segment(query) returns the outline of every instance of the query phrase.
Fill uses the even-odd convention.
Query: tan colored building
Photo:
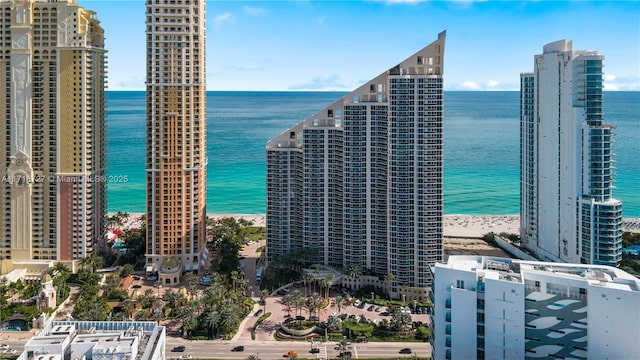
[[[205,4],[205,0],[147,0],[146,8],[147,62],[147,246],[147,270],[158,271],[163,284],[179,282],[181,272],[198,270],[206,259],[206,142]]]
[[[105,240],[106,204],[105,66],[104,32],[94,12],[83,8],[73,0],[0,0],[0,79],[0,135],[2,142],[0,149],[0,224],[0,256],[14,260],[56,260],[67,261],[83,257],[94,251]]]

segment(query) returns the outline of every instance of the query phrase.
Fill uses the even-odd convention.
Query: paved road
[[[184,354],[191,354],[194,358],[213,359],[243,359],[252,354],[259,354],[260,359],[282,359],[285,352],[293,350],[298,352],[299,357],[310,358],[316,358],[316,354],[310,353],[311,343],[299,342],[269,341],[245,341],[231,342],[209,341],[189,341],[173,337],[167,339],[167,358],[172,359]],[[370,342],[353,344],[349,348],[352,354],[352,358],[372,358],[376,357],[391,358],[401,356],[410,357],[412,354],[398,354],[401,348],[410,348],[418,357],[431,357],[431,346],[426,343],[378,343]],[[315,343],[314,346],[325,347],[327,355],[331,358],[335,358],[338,354],[335,341],[327,343]],[[179,345],[184,345],[186,349],[185,353],[171,352],[172,348]],[[245,348],[244,352],[232,352],[232,348],[241,344]]]

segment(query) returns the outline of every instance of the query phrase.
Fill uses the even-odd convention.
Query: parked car
[[[376,312],[380,312],[381,310],[382,309],[378,306],[377,306],[374,311]]]
[[[373,311],[375,309],[375,305],[370,305],[367,309],[367,311]]]
[[[244,346],[236,346],[230,351],[237,352],[243,352],[244,350]]]
[[[0,344],[0,349],[5,350],[10,348],[9,345],[5,344]]]
[[[413,351],[409,348],[402,348],[399,352],[399,353],[404,354],[411,354],[412,352]]]
[[[390,312],[386,311],[382,312],[379,314],[382,316],[390,316]]]
[[[263,310],[261,309],[257,310],[254,314],[254,316],[260,316],[262,314]]]
[[[186,349],[186,347],[184,346],[177,346],[172,349],[172,352],[184,352]]]
[[[149,276],[146,279],[146,280],[151,281],[156,281],[158,279],[157,276],[153,275]]]

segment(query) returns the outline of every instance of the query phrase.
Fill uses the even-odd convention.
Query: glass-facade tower
[[[603,56],[597,51],[573,51],[571,41],[561,40],[545,45],[543,54],[535,56],[535,72],[521,74],[521,236],[524,245],[543,260],[610,265],[616,266],[621,261],[621,237],[622,205],[620,201],[612,197],[614,178],[614,126],[604,123],[603,110]]]

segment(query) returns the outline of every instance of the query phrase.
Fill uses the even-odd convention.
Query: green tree
[[[341,308],[345,306],[346,300],[345,298],[339,295],[335,297],[333,301],[333,307],[334,305],[337,309],[339,314],[341,312]]]
[[[125,264],[120,271],[120,276],[123,278],[125,278],[133,274],[134,273],[134,269],[133,265],[129,264]]]
[[[230,217],[228,218],[223,218],[214,223],[210,230],[210,241],[207,242],[207,246],[212,253],[218,255],[218,271],[225,273],[229,273],[237,268],[239,261],[239,253],[243,244],[246,233],[246,227],[237,222],[235,218]]]
[[[393,314],[390,323],[393,328],[399,331],[405,331],[409,329],[410,329],[412,322],[411,315],[403,312],[398,312]]]

